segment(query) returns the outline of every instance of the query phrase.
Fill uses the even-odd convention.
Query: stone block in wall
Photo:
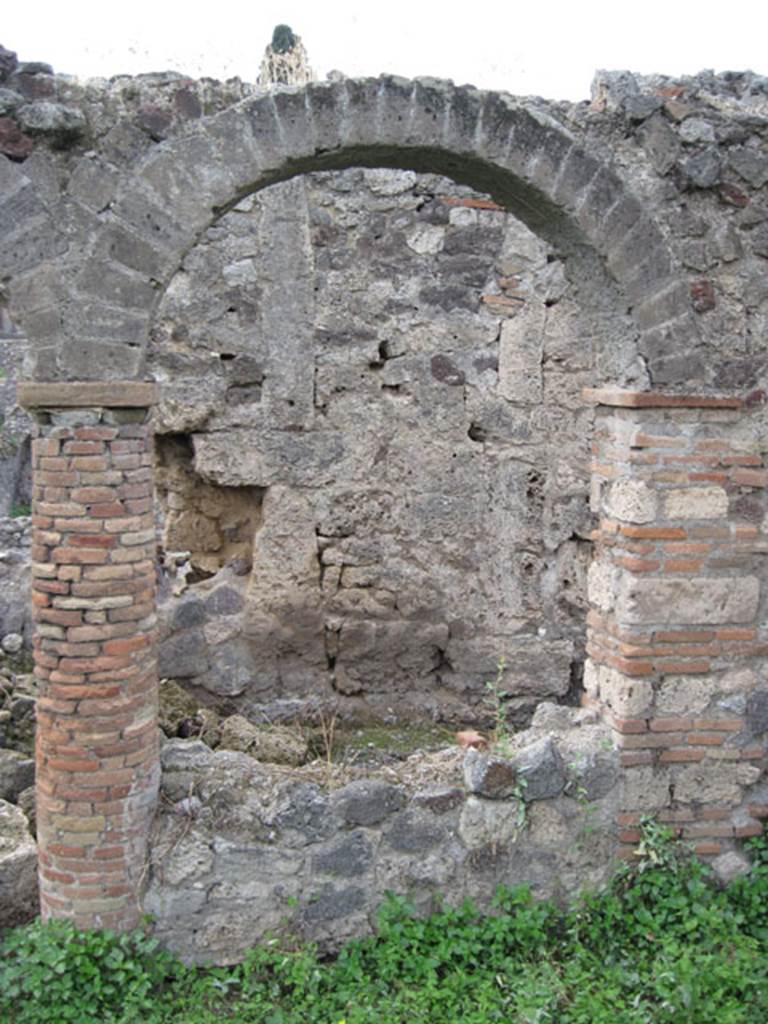
[[[617,620],[629,624],[666,623],[684,625],[713,625],[749,622],[753,621],[757,613],[760,595],[760,582],[757,577],[749,576],[725,578],[713,577],[666,579],[657,577],[645,578],[625,574],[619,582],[615,609]]]
[[[728,514],[728,495],[724,488],[719,486],[702,486],[673,489],[664,492],[664,513],[667,519],[720,519]]]

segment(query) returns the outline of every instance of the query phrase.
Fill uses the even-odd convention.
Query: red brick
[[[48,758],[47,763],[49,767],[55,770],[63,772],[80,773],[82,772],[92,774],[99,771],[99,762],[95,760],[89,760],[81,758]]]
[[[659,717],[650,720],[650,730],[654,732],[668,732],[681,731],[693,728],[693,719],[686,717]]]
[[[117,427],[105,426],[81,426],[74,429],[74,437],[79,440],[90,440],[109,441],[117,438],[119,432]]]
[[[95,472],[105,471],[109,469],[109,459],[102,454],[101,456],[80,456],[72,457],[69,461],[70,469]]]
[[[683,834],[685,838],[731,838],[734,833],[733,825],[727,824],[702,823],[698,823],[685,826]]]
[[[704,805],[695,809],[694,815],[697,820],[729,820],[732,813],[732,808],[727,806],[717,805]]]
[[[750,641],[756,638],[756,629],[740,628],[730,628],[728,629],[720,629],[716,630],[716,636],[718,640],[731,641]]]
[[[62,658],[59,664],[60,670],[68,672],[82,672],[86,673],[108,671],[125,667],[131,664],[129,659],[120,657],[101,656],[86,658]]]
[[[117,501],[113,502],[93,505],[91,507],[91,514],[97,518],[112,518],[118,516],[122,516],[126,514],[126,506]]]
[[[744,838],[762,835],[763,831],[763,825],[757,821],[746,825],[734,827],[733,832],[734,836],[738,838]]]
[[[142,499],[151,497],[153,490],[152,482],[133,482],[121,485],[117,487],[117,494],[122,499]]]
[[[63,443],[63,453],[66,455],[96,455],[103,454],[105,447],[103,441],[70,440]]]
[[[154,603],[147,603],[149,604],[134,605],[121,608],[111,609],[108,612],[108,617],[110,622],[130,621],[139,621],[149,617],[154,613]]]
[[[685,737],[679,733],[647,733],[643,734],[623,734],[622,740],[622,744],[626,749],[661,748],[682,746]]]
[[[125,508],[129,514],[140,514],[148,512],[152,510],[153,504],[151,498],[145,498],[143,499],[137,499],[125,500]]]
[[[54,856],[67,858],[71,860],[84,861],[89,858],[83,847],[69,846],[65,844],[55,843],[49,843],[47,847],[48,852]]]
[[[622,534],[636,538],[642,538],[662,540],[677,539],[684,539],[686,536],[686,530],[682,528],[642,526],[624,524],[620,528]]]
[[[67,542],[68,546],[110,549],[115,548],[117,544],[117,539],[114,535],[89,533],[70,536]]]
[[[676,763],[697,762],[703,760],[704,756],[704,751],[684,747],[662,751],[659,759],[661,763]]]
[[[661,660],[654,663],[656,670],[662,674],[707,674],[710,670],[710,662],[706,660],[676,661],[674,660]]]
[[[664,572],[672,572],[693,573],[699,571],[703,563],[701,559],[666,559],[664,566]]]
[[[744,721],[740,718],[710,718],[706,719],[694,719],[694,725],[695,729],[703,731],[713,731],[736,732],[744,729]]]
[[[654,640],[663,643],[689,643],[706,642],[714,639],[716,634],[711,631],[698,631],[690,630],[686,631],[678,630],[670,630],[666,631],[658,631],[654,633]]]
[[[103,524],[96,520],[88,518],[75,519],[69,518],[57,518],[52,521],[55,529],[64,533],[99,533],[103,532],[104,528]]]
[[[60,450],[60,442],[58,439],[46,438],[34,438],[31,443],[31,452],[33,460],[37,460],[46,457],[54,457],[58,455]]]
[[[42,591],[46,594],[70,594],[70,584],[62,580],[42,580],[36,577],[32,582],[32,587],[33,591]]]
[[[706,746],[719,746],[724,743],[727,734],[723,733],[701,732],[690,732],[687,737],[688,742],[693,745]]]
[[[52,561],[56,563],[75,564],[79,565],[88,564],[102,564],[106,562],[108,557],[107,551],[97,548],[81,548],[65,546],[63,547],[54,548],[51,554]]]
[[[722,844],[715,842],[710,842],[704,841],[695,845],[694,850],[695,853],[700,856],[711,855],[719,855],[722,851]]]
[[[654,751],[648,750],[641,750],[639,751],[622,751],[620,755],[620,763],[621,767],[632,767],[642,765],[648,765],[654,763],[655,759],[655,755]]]
[[[74,700],[82,698],[106,698],[119,696],[121,689],[120,685],[97,684],[90,683],[85,685],[51,685],[49,691],[51,696]]]
[[[59,625],[66,626],[75,626],[80,625],[82,621],[82,617],[80,611],[70,610],[64,610],[51,608],[41,609],[35,610],[35,618],[37,621],[48,622]],[[56,667],[50,665],[47,667]]]
[[[141,635],[131,637],[116,639],[108,641],[103,644],[103,650],[105,655],[121,655],[128,654],[141,649],[147,647],[149,643],[148,637]]]
[[[115,498],[115,494],[113,489],[108,487],[101,487],[90,486],[76,488],[70,493],[73,500],[86,504],[105,502],[112,502]]]
[[[614,555],[613,562],[626,570],[636,573],[652,572],[658,570],[661,564],[660,560],[652,559],[645,559],[628,556]]]

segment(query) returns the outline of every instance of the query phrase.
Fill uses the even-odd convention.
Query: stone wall
[[[239,752],[210,750],[201,740],[169,740],[162,749],[162,798],[151,841],[151,868],[144,908],[154,915],[156,932],[165,944],[189,961],[235,961],[258,939],[273,934],[317,942],[325,951],[336,949],[346,938],[371,932],[377,909],[388,891],[407,895],[422,912],[434,907],[441,898],[454,905],[467,898],[488,909],[499,885],[529,884],[536,894],[560,897],[602,883],[611,871],[615,816],[620,803],[618,753],[612,749],[609,731],[591,714],[543,703],[530,730],[515,737],[504,759],[470,749],[464,757],[456,747],[431,754],[421,752],[377,771],[317,765],[289,773]]]

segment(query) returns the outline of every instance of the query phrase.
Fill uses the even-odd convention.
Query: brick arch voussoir
[[[695,331],[686,289],[675,270],[664,236],[615,171],[584,150],[578,138],[543,108],[523,99],[431,79],[384,77],[318,83],[263,93],[200,123],[196,129],[159,145],[122,187],[93,249],[92,264],[83,268],[76,284],[85,301],[107,302],[132,324],[135,369],[128,374],[117,363],[113,375],[139,375],[152,312],[169,279],[195,241],[220,215],[251,192],[302,173],[353,166],[389,166],[440,173],[488,192],[542,237],[556,242],[562,251],[590,250],[600,257],[636,319],[638,334],[653,359],[659,356],[673,324],[676,334]],[[106,336],[87,338],[87,328],[80,345],[119,346],[125,341]]]

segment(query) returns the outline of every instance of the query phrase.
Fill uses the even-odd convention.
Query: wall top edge
[[[27,408],[65,407],[69,408],[110,407],[149,407],[157,403],[159,396],[159,388],[155,382],[129,381],[49,382],[18,382],[17,401],[20,406]]]
[[[699,408],[740,409],[744,404],[743,399],[733,396],[694,395],[686,394],[665,394],[654,392],[642,392],[610,388],[584,388],[582,394],[585,401],[592,404],[628,408]]]

